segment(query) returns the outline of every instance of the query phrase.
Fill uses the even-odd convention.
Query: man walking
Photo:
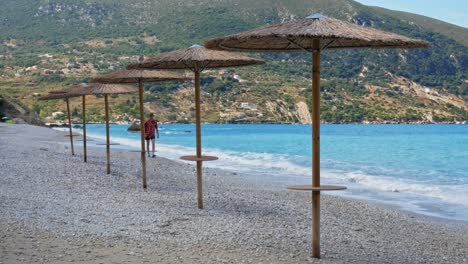
[[[156,157],[155,152],[155,131],[156,133],[157,138],[159,138],[159,134],[158,125],[156,120],[154,120],[154,115],[155,114],[151,113],[149,115],[149,119],[145,121],[144,125],[145,129],[145,136],[147,149],[148,153],[148,157]],[[150,154],[149,145],[151,140],[152,142],[152,154]]]

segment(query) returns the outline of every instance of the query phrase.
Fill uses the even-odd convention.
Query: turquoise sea
[[[468,125],[321,125],[321,154],[322,184],[337,184],[349,186],[347,191],[332,193],[337,195],[348,196],[398,206],[406,210],[446,218],[468,221]],[[311,125],[241,125],[237,124],[227,125],[208,124],[202,126],[203,154],[219,156],[220,161],[206,162],[204,166],[222,168],[242,173],[257,180],[270,181],[282,188],[290,184],[306,184],[311,182]],[[161,136],[157,143],[158,155],[177,160],[179,156],[195,153],[195,125],[166,125],[160,126]],[[139,133],[126,132],[128,125],[111,125],[111,141],[120,143],[128,147],[139,148]],[[105,125],[88,125],[88,136],[105,138]]]

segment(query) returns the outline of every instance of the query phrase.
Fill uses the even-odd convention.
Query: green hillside
[[[402,20],[415,23],[423,27],[453,39],[468,47],[468,31],[466,28],[428,17],[411,13],[391,10],[383,8],[377,7],[370,7],[377,12],[386,15],[394,17]]]
[[[329,122],[399,122],[467,120],[468,78],[468,47],[466,42],[468,29],[454,26],[440,21],[412,14],[365,6],[350,0],[254,0],[100,0],[7,0],[0,10],[0,72],[0,91],[23,101],[46,117],[59,106],[53,103],[37,103],[31,95],[69,84],[85,81],[93,74],[112,71],[140,58],[202,42],[209,38],[234,33],[264,25],[303,17],[316,12],[340,19],[430,41],[433,48],[421,50],[352,50],[323,53],[323,118]],[[264,66],[210,73],[204,80],[209,96],[205,96],[205,120],[211,122],[306,122],[302,104],[309,102],[310,59],[307,54],[264,54],[259,56],[269,61]],[[147,85],[146,108],[160,112],[161,119],[170,122],[192,120],[189,84],[169,84],[165,85]],[[115,110],[115,120],[123,113],[135,109],[135,99],[116,99],[119,105]],[[258,105],[257,111],[244,110],[239,106],[243,101]],[[102,108],[97,104],[94,119],[99,120]],[[178,103],[185,98],[186,104]]]

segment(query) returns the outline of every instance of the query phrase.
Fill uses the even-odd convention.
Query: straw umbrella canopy
[[[414,48],[424,48],[429,46],[429,42],[410,38],[397,34],[368,27],[361,26],[336,19],[327,17],[320,14],[314,14],[304,19],[292,21],[258,28],[253,30],[218,38],[212,39],[205,42],[205,47],[218,50],[232,50],[250,52],[279,52],[302,51],[314,52],[318,50],[331,49],[362,48],[401,48],[405,49]],[[316,47],[316,41],[320,44]]]
[[[182,75],[168,71],[156,70],[138,69],[130,70],[125,69],[104,75],[98,76],[92,79],[90,83],[97,83],[120,84],[129,84],[142,82],[147,83],[154,82],[175,81],[184,80],[188,80],[188,78]]]
[[[235,67],[262,64],[265,63],[261,60],[255,59],[237,54],[223,51],[210,50],[198,45],[194,45],[188,48],[181,49],[162,54],[153,58],[147,59],[140,63],[129,65],[127,69],[186,69],[194,72],[195,84],[195,98],[196,120],[196,156],[184,156],[180,159],[197,162],[197,202],[199,210],[203,208],[202,179],[202,162],[205,161],[217,160],[219,158],[212,156],[202,156],[201,145],[201,120],[200,97],[200,73],[206,69],[213,68]]]
[[[136,87],[130,85],[116,84],[111,84],[93,83],[89,85],[78,85],[70,89],[70,93],[82,95],[104,95],[105,108],[106,130],[106,142],[107,170],[107,174],[110,174],[110,136],[109,121],[109,117],[108,94],[126,94],[135,93],[138,91]]]
[[[82,98],[82,116],[83,136],[83,156],[84,162],[87,162],[87,144],[88,138],[87,140],[86,123],[86,95],[84,94],[79,96],[83,97]],[[83,86],[81,85],[76,85],[72,87],[71,87],[68,93],[75,94],[80,94],[79,92]],[[59,92],[61,91],[56,91]]]
[[[143,187],[146,191],[147,187],[146,170],[145,142],[144,119],[143,92],[143,83],[148,82],[157,82],[172,81],[187,80],[186,77],[178,74],[166,71],[148,70],[122,70],[105,75],[99,76],[91,80],[91,82],[104,83],[118,83],[123,84],[138,83],[140,120],[141,146],[142,179],[143,183]]]
[[[66,90],[53,90],[55,91],[50,91],[49,94],[52,95],[57,94],[61,94],[68,93],[68,91]]]
[[[331,49],[362,48],[424,48],[429,46],[428,42],[409,38],[404,36],[367,27],[360,26],[324,16],[320,14],[314,14],[305,19],[261,27],[257,29],[223,37],[213,39],[205,42],[205,47],[220,50],[231,50],[247,52],[287,52],[304,51],[312,53],[313,68],[312,85],[312,144],[312,185],[300,186],[289,186],[288,188],[294,190],[303,190],[312,191],[312,256],[320,258],[320,191],[345,189],[346,187],[325,185],[320,185],[320,88],[320,54],[322,50]]]
[[[75,155],[74,151],[74,147],[73,138],[74,137],[72,129],[71,119],[69,103],[69,98],[76,97],[80,96],[81,95],[66,92],[65,90],[61,90],[57,91],[53,91],[48,94],[50,95],[43,96],[37,99],[40,100],[57,100],[64,99],[66,102],[67,112],[67,116],[69,124],[69,135],[72,155]]]
[[[87,144],[88,138],[87,140],[86,119],[86,94],[82,94],[83,90],[85,86],[83,84],[80,84],[73,86],[68,90],[61,90],[53,92],[55,93],[62,93],[66,92],[72,94],[77,94],[81,96],[82,98],[82,115],[83,135],[83,154],[84,162],[87,162]]]

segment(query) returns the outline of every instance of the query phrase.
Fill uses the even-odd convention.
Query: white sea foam
[[[170,135],[180,135],[191,134],[191,132],[179,131],[164,131],[160,132],[161,134]]]
[[[69,130],[69,128],[68,127],[64,128],[66,127],[54,127],[53,130],[61,131],[64,132],[68,132]]]
[[[327,179],[344,183],[344,184],[349,183],[355,187],[384,192],[391,192],[403,194],[409,194],[421,196],[429,198],[433,198],[444,202],[468,206],[468,193],[465,191],[468,189],[468,185],[436,185],[432,183],[423,183],[406,180],[380,175],[371,175],[358,171],[351,172],[337,171],[325,171],[321,174]]]

